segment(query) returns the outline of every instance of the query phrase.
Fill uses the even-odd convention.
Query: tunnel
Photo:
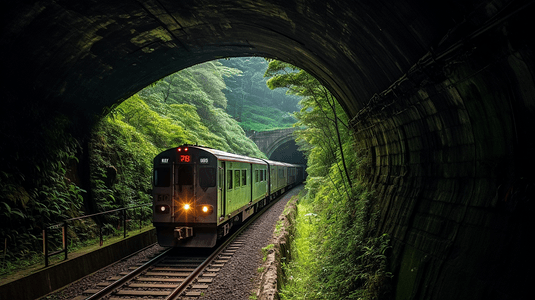
[[[390,234],[392,246],[389,265],[393,275],[393,298],[398,299],[524,299],[533,280],[533,223],[534,165],[535,86],[533,1],[515,0],[456,0],[450,1],[388,0],[254,0],[137,0],[29,1],[4,2],[1,12],[2,104],[2,166],[9,164],[4,157],[17,157],[22,145],[32,146],[31,135],[42,130],[29,110],[41,109],[66,116],[76,124],[80,136],[86,136],[95,122],[122,101],[158,79],[195,64],[226,57],[257,56],[279,59],[300,67],[314,76],[335,95],[349,117],[357,142],[354,149],[368,159],[359,172],[376,200],[378,232]]]
[[[295,164],[307,165],[307,160],[305,156],[299,149],[294,139],[288,141],[281,144],[276,147],[268,158],[271,160],[285,162]]]

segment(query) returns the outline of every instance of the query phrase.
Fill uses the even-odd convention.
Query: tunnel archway
[[[295,143],[295,137],[292,132],[292,134],[287,135],[283,136],[280,137],[276,140],[270,145],[269,146],[266,151],[266,155],[271,159],[275,154],[275,152],[279,151],[279,152],[283,150],[281,149],[288,148],[288,149],[289,150],[290,145],[286,144],[289,142],[293,142],[294,145]],[[297,146],[292,146],[292,149],[297,149]]]
[[[295,140],[288,140],[279,144],[276,148],[272,150],[271,155],[268,157],[270,160],[286,162],[296,164],[300,164],[305,165],[307,164],[307,160],[303,153],[299,151],[298,147],[295,142]]]
[[[429,5],[417,0],[395,1],[245,1],[109,1],[89,0],[69,2],[47,0],[39,2],[11,2],[3,9],[1,51],[6,78],[1,81],[6,103],[1,116],[11,121],[7,130],[18,127],[33,130],[15,116],[31,102],[58,111],[83,124],[87,130],[103,111],[164,76],[192,65],[221,57],[260,56],[277,58],[301,67],[318,78],[337,98],[352,120],[351,124],[359,141],[358,148],[368,155],[369,162],[362,172],[367,184],[375,193],[380,211],[378,231],[390,233],[393,245],[392,266],[397,283],[396,298],[401,299],[472,299],[479,296],[500,295],[517,296],[530,285],[524,275],[533,249],[524,244],[524,238],[533,234],[530,214],[533,210],[533,138],[535,100],[532,1],[443,1]],[[466,294],[460,287],[478,287]],[[3,129],[5,141],[10,133]]]

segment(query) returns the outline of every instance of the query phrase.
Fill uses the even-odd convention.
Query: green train
[[[183,145],[162,152],[154,158],[153,189],[153,223],[157,232],[158,244],[167,247],[212,247],[216,245],[217,240],[227,235],[232,227],[241,223],[278,196],[304,180],[304,166],[249,157],[230,153],[206,147],[187,145]]]

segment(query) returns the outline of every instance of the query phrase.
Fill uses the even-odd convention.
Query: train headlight
[[[170,207],[167,205],[158,205],[155,207],[155,211],[156,213],[165,214],[170,212]]]
[[[201,214],[205,215],[209,215],[213,213],[213,206],[211,205],[202,205],[198,207]]]
[[[188,211],[191,207],[189,204],[186,204],[183,206],[184,210]]]

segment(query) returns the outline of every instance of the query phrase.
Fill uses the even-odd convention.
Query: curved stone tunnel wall
[[[384,97],[377,97],[352,121],[362,147],[368,151],[370,162],[365,174],[377,193],[381,211],[379,232],[390,232],[394,243],[393,261],[400,263],[394,273],[397,277],[396,299],[527,299],[526,287],[533,278],[529,273],[534,247],[526,243],[526,237],[533,234],[533,197],[535,190],[533,173],[533,119],[528,116],[534,113],[533,58],[529,47],[513,49],[510,44],[494,41],[500,35],[495,33],[490,40],[481,41],[477,49],[466,48],[448,59],[434,64],[440,66],[440,70],[421,70],[433,76],[426,76],[424,82],[409,78],[411,87],[400,87]]]
[[[436,1],[432,4],[417,0],[393,1],[370,0],[278,1],[169,1],[112,1],[90,0],[70,1],[44,0],[7,3],[0,13],[1,31],[0,51],[4,75],[1,85],[4,96],[3,114],[15,123],[2,130],[3,137],[35,129],[27,126],[28,120],[14,118],[33,103],[62,112],[89,129],[105,108],[113,105],[161,77],[195,64],[220,57],[257,55],[282,59],[301,67],[313,74],[333,92],[350,116],[358,141],[357,150],[369,157],[369,162],[362,171],[378,202],[377,230],[392,235],[392,263],[396,299],[518,299],[530,287],[533,246],[529,238],[533,236],[533,142],[535,87],[534,80],[533,1]]]

